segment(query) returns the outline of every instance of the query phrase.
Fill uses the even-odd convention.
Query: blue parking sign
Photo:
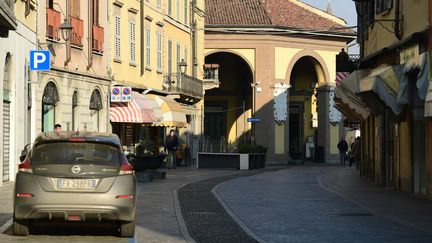
[[[30,70],[35,71],[49,71],[50,69],[51,63],[50,58],[50,54],[49,50],[31,50],[30,53]]]

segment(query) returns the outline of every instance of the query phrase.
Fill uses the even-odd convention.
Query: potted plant
[[[162,167],[166,154],[160,154],[157,147],[155,142],[149,139],[145,139],[140,141],[140,142],[136,147],[136,154],[132,156],[131,164],[132,163],[136,171],[139,171],[151,169],[157,169]]]

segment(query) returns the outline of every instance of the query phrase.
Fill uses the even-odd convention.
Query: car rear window
[[[65,164],[63,163],[76,164],[81,164],[120,165],[120,152],[119,148],[107,144],[86,142],[56,142],[54,143],[46,143],[38,145],[32,151],[31,161],[33,164],[52,163]]]

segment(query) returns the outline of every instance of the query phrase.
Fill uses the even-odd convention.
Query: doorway
[[[289,134],[290,132],[289,141],[289,154],[292,159],[302,159],[304,155],[303,144],[304,144],[303,137],[304,139],[303,131],[303,127],[304,121],[303,116],[304,112],[303,103],[298,102],[294,102],[289,105]]]

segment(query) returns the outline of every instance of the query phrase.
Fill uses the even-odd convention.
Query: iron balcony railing
[[[1,0],[0,3],[0,27],[4,27],[9,30],[15,30],[17,26],[16,17],[15,19],[14,10],[14,0]]]
[[[170,75],[166,75],[165,78],[165,82],[167,86],[166,90],[174,94],[182,94],[188,96],[190,96],[201,99],[203,98],[203,81],[197,78],[189,76],[184,74],[177,73],[173,73]]]

